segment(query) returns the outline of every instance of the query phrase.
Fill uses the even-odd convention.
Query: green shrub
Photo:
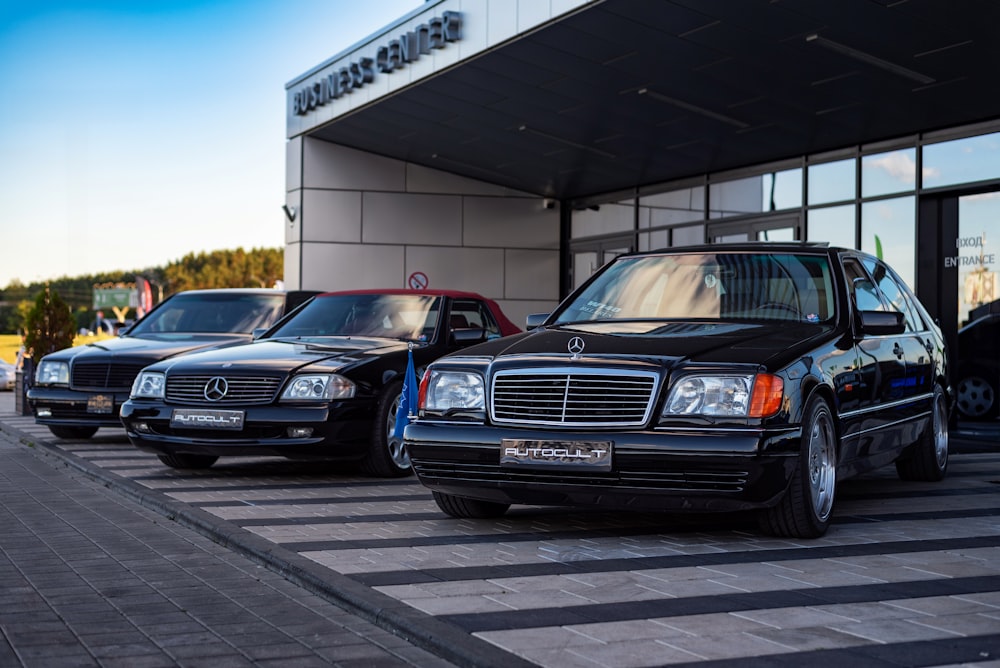
[[[68,305],[56,294],[47,288],[37,296],[25,320],[25,345],[27,353],[36,365],[44,355],[72,346],[76,332],[75,320]]]

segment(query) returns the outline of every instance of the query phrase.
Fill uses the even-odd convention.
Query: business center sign
[[[447,43],[461,40],[462,16],[460,12],[447,11],[384,45],[378,47],[375,59],[363,57],[340,68],[294,93],[292,104],[295,115],[305,115],[315,109],[341,97],[374,81],[377,72],[388,74],[430,53],[432,49],[443,48]]]

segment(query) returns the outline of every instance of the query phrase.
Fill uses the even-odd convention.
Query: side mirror
[[[863,333],[874,335],[894,335],[903,333],[905,329],[904,315],[900,312],[896,311],[860,311],[861,329]]]
[[[482,342],[486,340],[486,331],[484,328],[473,327],[469,328],[463,328],[452,330],[452,341],[457,345],[462,346],[466,346]]]
[[[548,313],[537,313],[533,314],[529,314],[526,318],[526,330],[530,331],[542,325],[550,314]]]

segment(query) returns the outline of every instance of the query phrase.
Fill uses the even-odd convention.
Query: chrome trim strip
[[[874,412],[881,411],[916,402],[921,400],[925,400],[934,397],[933,393],[929,393],[917,396],[910,397],[892,402],[880,404],[873,406],[846,412],[838,413],[838,417],[843,419]]]

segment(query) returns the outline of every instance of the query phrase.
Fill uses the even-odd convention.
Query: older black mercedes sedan
[[[288,291],[276,289],[233,288],[179,291],[161,302],[140,320],[116,337],[57,351],[43,357],[39,362],[32,387],[26,393],[37,423],[46,425],[56,437],[71,439],[91,438],[102,426],[120,428],[119,411],[136,376],[142,368],[157,361],[193,351],[251,342],[254,329],[265,329],[319,291]]]
[[[361,290],[326,293],[318,296],[247,345],[189,355],[149,366],[140,373],[120,414],[129,439],[139,449],[156,453],[164,464],[177,468],[208,468],[221,456],[277,456],[293,459],[318,459],[357,462],[365,473],[388,477],[412,473],[396,419],[407,420],[410,411],[400,411],[407,369],[412,358],[411,398],[407,403],[415,412],[417,371],[442,355],[479,342],[520,332],[493,301],[473,293],[449,291]]]
[[[858,251],[817,244],[756,243],[694,247],[620,256],[600,270],[546,317],[530,318],[525,334],[479,345],[430,364],[421,381],[418,418],[405,428],[405,444],[420,482],[431,490],[440,509],[453,517],[499,517],[513,504],[592,506],[613,509],[710,512],[753,511],[767,534],[804,538],[824,535],[832,517],[838,481],[893,462],[901,479],[934,481],[945,477],[948,461],[948,420],[952,403],[944,341],[938,327],[902,280],[881,260]]]

